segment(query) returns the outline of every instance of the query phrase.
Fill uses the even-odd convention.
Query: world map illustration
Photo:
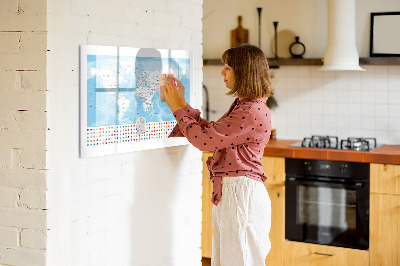
[[[185,88],[185,97],[188,102],[190,101],[190,60],[185,58],[140,57],[130,56],[98,55],[93,55],[87,54],[87,127],[111,126],[116,125],[135,124],[138,119],[147,123],[169,121],[173,121],[174,118],[166,103],[160,101],[159,76],[167,64],[169,74],[172,74],[181,81]]]
[[[193,81],[193,52],[189,50],[180,50],[130,47],[89,45],[80,45],[80,56],[80,153],[81,157],[93,157],[189,144],[186,138],[168,138],[177,123],[165,100],[159,86],[165,82],[166,75],[172,75],[181,81],[184,87],[185,100],[190,104],[194,104]]]

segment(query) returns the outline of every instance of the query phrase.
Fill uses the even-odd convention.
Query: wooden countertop
[[[313,148],[290,147],[289,145],[302,141],[300,140],[270,140],[264,151],[264,156],[271,156],[291,158],[311,159],[322,160],[347,161],[356,162],[374,163],[395,164],[400,164],[400,145],[385,145],[378,147],[378,148],[368,152],[362,151],[340,150],[323,149]]]

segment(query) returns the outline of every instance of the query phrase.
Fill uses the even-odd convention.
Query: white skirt
[[[238,177],[222,177],[222,195],[221,200],[217,206],[213,206],[212,217],[213,228],[212,247],[212,266],[260,266],[265,265],[265,259],[271,247],[269,236],[271,221],[271,202],[267,191],[263,183],[244,176]]]

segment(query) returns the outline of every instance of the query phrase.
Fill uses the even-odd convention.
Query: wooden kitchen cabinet
[[[285,248],[284,249],[285,254],[284,265],[287,266],[355,266],[364,266],[369,265],[369,255],[368,251],[345,248],[313,244],[290,241],[286,240],[284,244]]]
[[[210,152],[204,152],[202,156],[203,166],[203,179],[202,184],[203,188],[202,197],[202,228],[201,241],[202,257],[211,258],[212,252],[212,207],[213,205],[211,201],[212,191],[212,183],[210,180],[210,175],[206,163],[208,157],[214,154]]]
[[[382,164],[378,164],[370,163],[370,189],[371,193],[378,193],[396,195],[400,195],[400,165]]]
[[[262,159],[263,168],[268,178],[265,183],[271,202],[271,230],[269,235],[271,243],[271,249],[266,259],[266,266],[270,266],[283,265],[284,236],[285,234],[285,187],[284,188],[285,180],[285,158],[281,157],[274,157],[264,156]]]
[[[371,172],[370,176],[371,182],[370,209],[370,266],[400,265],[400,183],[400,165],[378,164],[370,164]]]
[[[278,157],[264,156],[261,161],[263,165],[263,168],[268,178],[265,182],[265,184],[274,185],[283,185],[284,187],[285,181],[285,158],[281,157]]]
[[[283,256],[284,244],[285,226],[284,218],[285,216],[284,209],[285,201],[284,203],[285,193],[284,195],[285,190],[284,186],[271,185],[265,184],[271,201],[271,228],[269,236],[271,243],[271,249],[268,254],[266,258],[266,266],[270,266],[283,265]]]
[[[285,179],[284,168],[285,159],[282,157],[263,157],[262,161],[266,174],[268,178],[265,184],[266,187],[271,200],[272,210],[272,216],[270,238],[272,247],[266,259],[266,266],[272,266],[283,265],[284,223],[284,183]],[[206,164],[207,158],[213,154],[210,152],[205,152],[203,155],[203,183],[202,206],[202,257],[210,258],[212,254],[212,205],[211,201],[212,189],[212,185]]]

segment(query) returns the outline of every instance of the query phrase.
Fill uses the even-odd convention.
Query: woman
[[[272,93],[268,64],[265,56],[259,48],[251,45],[244,45],[226,50],[222,56],[222,61],[225,65],[221,72],[225,85],[229,90],[227,95],[232,95],[237,97],[228,111],[217,122],[208,122],[200,117],[200,111],[192,108],[184,99],[184,88],[180,81],[170,76],[165,86],[161,87],[167,103],[178,123],[172,132],[170,137],[184,136],[197,148],[203,151],[214,151],[214,155],[208,159],[207,164],[213,184],[213,193],[212,197],[213,207],[213,240],[212,265],[234,266],[238,265],[265,265],[265,259],[270,249],[269,235],[271,219],[271,203],[266,189],[263,183],[266,179],[261,162],[264,149],[269,140],[271,127],[270,111],[266,105],[266,100]]]

